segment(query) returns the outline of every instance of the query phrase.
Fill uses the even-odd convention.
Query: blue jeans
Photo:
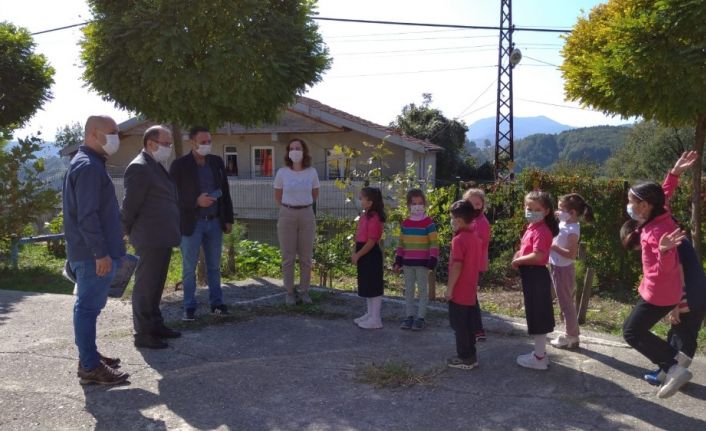
[[[201,246],[203,246],[207,273],[207,279],[209,291],[209,302],[211,307],[223,305],[223,296],[221,286],[221,275],[220,268],[222,248],[223,233],[219,219],[215,218],[211,220],[198,220],[193,234],[189,236],[182,236],[180,248],[182,255],[182,272],[184,296],[184,309],[197,308],[197,302],[195,297],[196,287],[196,279],[195,272]]]
[[[70,265],[76,276],[77,287],[77,296],[73,312],[73,317],[75,337],[75,341],[79,354],[79,362],[84,369],[95,369],[100,363],[99,355],[96,344],[96,324],[97,318],[107,301],[110,285],[115,275],[119,260],[113,259],[111,271],[104,276],[100,277],[96,274],[96,265],[95,260],[79,261],[71,261]]]

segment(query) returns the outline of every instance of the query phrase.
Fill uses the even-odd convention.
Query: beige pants
[[[282,260],[282,269],[284,286],[290,293],[294,287],[295,260],[298,254],[300,267],[300,281],[299,288],[301,292],[306,292],[310,286],[313,248],[316,226],[314,213],[312,208],[294,209],[281,206],[277,226],[277,230]]]

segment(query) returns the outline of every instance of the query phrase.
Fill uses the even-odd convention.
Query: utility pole
[[[521,60],[521,54],[519,50],[515,49],[512,40],[513,33],[511,0],[501,0],[498,63],[497,96],[495,146],[495,180],[508,181],[513,179],[514,156],[513,129],[513,96],[512,71],[514,67]]]

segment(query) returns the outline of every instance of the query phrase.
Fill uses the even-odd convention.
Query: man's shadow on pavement
[[[644,368],[631,364],[625,362],[613,357],[594,351],[581,348],[576,352],[600,362],[629,376],[641,379],[644,374],[652,371],[658,367],[648,370]],[[704,401],[706,401],[706,386],[693,382],[688,382],[680,391],[680,392],[691,397]],[[646,381],[644,385],[648,385]]]
[[[137,388],[129,388],[129,382],[122,385],[108,387],[93,385],[82,386],[85,398],[85,409],[96,419],[95,430],[138,429],[147,429],[157,431],[167,430],[165,422],[161,420],[146,417],[139,411],[162,403],[159,396],[143,389]]]

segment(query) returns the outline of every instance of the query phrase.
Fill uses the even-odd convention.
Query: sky
[[[448,117],[462,120],[469,124],[480,119],[495,116],[498,31],[447,29],[317,21],[320,31],[333,59],[333,65],[324,75],[322,81],[309,89],[305,95],[347,112],[381,124],[389,124],[408,103],[421,103],[423,93],[432,93],[432,106],[438,108]],[[562,61],[560,52],[563,42],[559,34],[515,31],[512,39],[525,57],[513,71],[514,115],[520,117],[544,115],[564,124],[577,127],[608,124],[625,124],[627,120],[580,108],[578,103],[565,101],[562,76],[557,67]],[[109,114],[119,122],[130,119],[130,113],[119,110],[90,90],[82,80],[79,53],[80,29],[75,28],[35,36],[36,51],[45,55],[56,71],[52,88],[53,97],[16,136],[22,137],[41,131],[46,140],[53,140],[57,128],[72,122],[84,123],[86,117],[93,114]],[[321,17],[452,24],[497,26],[499,22],[499,0],[359,0],[354,1],[318,0],[318,12]],[[78,23],[91,18],[86,0],[0,0],[0,19],[28,28],[32,32]],[[514,0],[513,5],[513,24],[518,27],[542,27],[570,29],[579,16],[601,2],[596,0]]]

